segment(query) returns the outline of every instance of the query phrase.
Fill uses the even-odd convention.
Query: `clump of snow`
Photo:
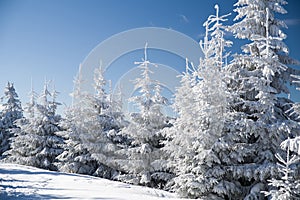
[[[127,184],[89,176],[83,175],[54,172],[21,165],[0,163],[0,199],[19,199],[23,200],[46,199],[95,199],[118,200],[156,200],[160,199],[171,200],[176,200],[175,194],[169,193],[165,191],[138,186],[129,185]]]

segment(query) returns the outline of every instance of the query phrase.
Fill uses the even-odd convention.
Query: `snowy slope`
[[[0,163],[0,199],[16,199],[27,200],[31,199],[35,200],[40,199],[90,199],[113,200],[152,200],[156,199],[171,200],[171,199],[176,200],[175,195],[164,191],[143,187],[130,185],[118,182],[111,181],[104,179],[89,176],[54,172],[48,171],[26,166],[11,164],[6,164]]]

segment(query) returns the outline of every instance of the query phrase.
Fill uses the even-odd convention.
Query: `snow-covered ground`
[[[26,166],[11,164],[6,164],[0,163],[0,199],[6,200],[13,199],[29,200],[52,199],[88,199],[111,200],[152,200],[156,199],[173,200],[177,199],[174,194],[159,190],[157,190],[145,187],[135,186],[94,177],[82,175],[53,172]]]

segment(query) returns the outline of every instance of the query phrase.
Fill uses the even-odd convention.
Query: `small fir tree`
[[[276,179],[274,178],[269,181],[269,185],[271,186],[271,190],[263,193],[267,196],[270,196],[272,200],[293,200],[300,199],[300,180],[296,177],[296,173],[295,169],[298,167],[300,158],[300,136],[293,139],[288,138],[288,139],[281,143],[281,148],[286,151],[286,159],[276,153],[276,158],[278,159],[279,163],[278,162],[279,171],[281,175],[280,179]]]
[[[8,82],[6,88],[5,86],[4,95],[1,100],[5,102],[1,105],[1,111],[0,132],[0,159],[4,152],[10,149],[10,138],[13,137],[13,129],[17,129],[17,125],[15,124],[16,120],[21,119],[23,116],[23,111],[21,105],[21,103],[15,90],[13,83]]]

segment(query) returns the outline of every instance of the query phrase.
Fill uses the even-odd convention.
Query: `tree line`
[[[203,39],[199,43],[204,55],[200,60],[199,66],[194,66],[186,59],[186,69],[181,78],[181,84],[175,92],[173,108],[177,114],[177,118],[170,118],[163,111],[163,107],[170,103],[163,95],[161,85],[158,81],[151,79],[151,63],[148,59],[146,44],[144,60],[136,63],[141,71],[140,77],[134,81],[135,88],[139,93],[128,99],[138,107],[126,117],[122,109],[122,93],[114,94],[106,91],[107,84],[102,67],[94,69],[94,93],[90,94],[81,90],[82,79],[80,71],[75,79],[72,95],[76,101],[66,109],[63,117],[55,113],[60,104],[56,100],[58,92],[48,90],[49,86],[46,82],[42,93],[38,96],[32,89],[29,102],[23,108],[12,83],[8,83],[5,89],[1,108],[0,139],[0,151],[2,161],[28,165],[50,170],[91,175],[129,183],[149,186],[175,192],[182,197],[209,199],[300,199],[300,126],[299,122],[300,114],[299,104],[280,94],[289,94],[287,84],[298,85],[300,78],[300,72],[290,67],[300,63],[288,56],[288,48],[284,41],[287,36],[282,29],[287,26],[275,16],[287,13],[283,6],[288,2],[281,0],[266,0],[248,1],[238,0],[234,10],[237,14],[232,25],[224,25],[229,15],[219,15],[219,7],[215,5],[216,13],[210,16],[203,25],[206,31]],[[235,37],[247,41],[242,47],[242,53],[229,53],[232,42],[225,38],[227,32],[232,33]]]

